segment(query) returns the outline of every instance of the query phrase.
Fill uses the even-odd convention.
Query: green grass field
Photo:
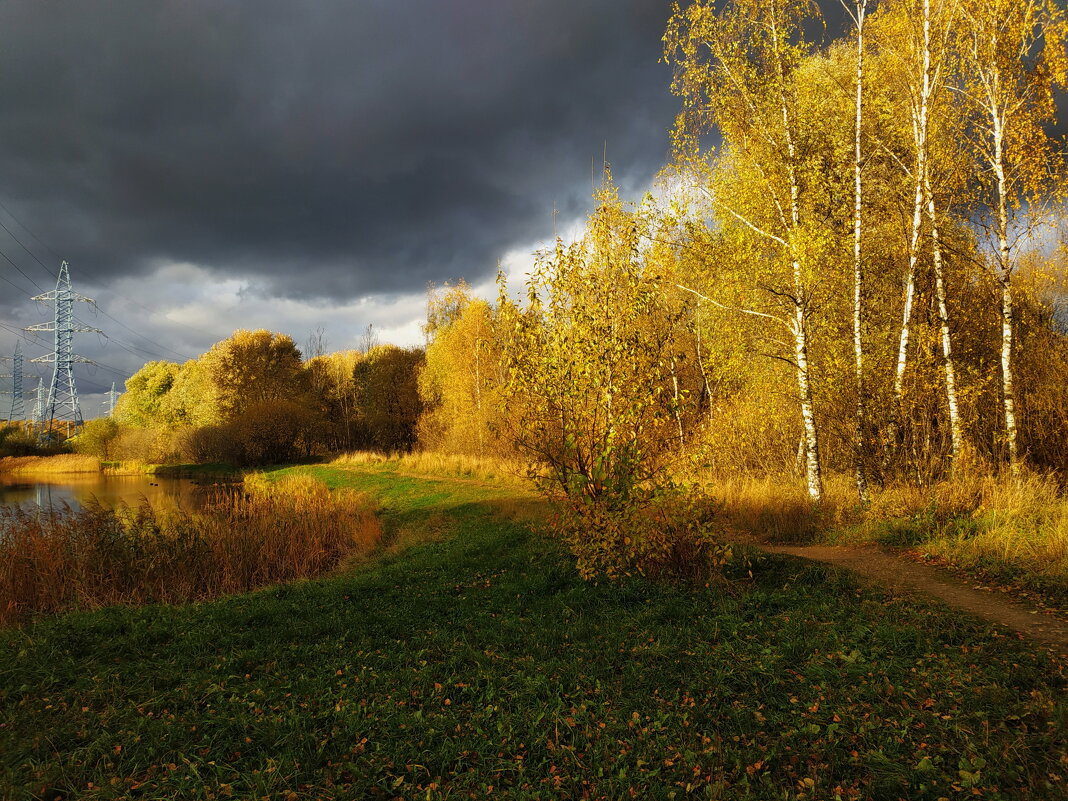
[[[633,580],[596,586],[579,581],[568,556],[527,521],[534,502],[518,489],[407,474],[388,464],[304,468],[333,484],[360,488],[377,501],[391,545],[376,559],[333,576],[210,603],[179,607],[118,608],[66,615],[0,634],[0,798],[156,799],[265,798],[541,799],[618,798],[828,799],[1068,798],[1068,709],[1064,667],[1009,636],[947,610],[870,591],[832,569],[773,557],[732,564],[733,583],[694,590]]]

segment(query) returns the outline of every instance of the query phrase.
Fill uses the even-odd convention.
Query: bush
[[[0,457],[9,456],[15,457],[36,456],[46,456],[69,452],[66,442],[59,439],[57,435],[53,435],[50,439],[43,441],[30,428],[17,425],[7,425],[0,429]]]
[[[732,553],[731,545],[722,541],[712,522],[712,512],[679,488],[641,492],[642,498],[632,497],[623,502],[608,503],[601,499],[578,495],[558,499],[551,522],[555,532],[565,541],[576,558],[577,567],[583,578],[592,579],[602,575],[611,579],[633,574],[706,583],[729,561]]]
[[[682,442],[682,416],[688,395],[678,392],[675,367],[686,359],[679,340],[683,328],[680,308],[670,302],[667,283],[656,264],[642,256],[643,217],[620,202],[614,188],[606,182],[584,238],[572,246],[543,253],[528,283],[529,303],[524,309],[512,302],[502,282],[500,298],[500,324],[508,339],[503,349],[508,373],[503,390],[516,449],[529,460],[531,478],[556,507],[556,531],[571,547],[583,576],[672,573],[680,575],[692,569],[701,574],[725,563],[730,548],[718,545],[705,521],[686,516],[694,511],[671,481],[669,469],[678,460]]]
[[[315,411],[295,402],[283,400],[272,400],[253,405],[231,422],[223,424],[183,430],[177,438],[182,456],[187,460],[199,463],[223,463],[237,465],[261,465],[286,463],[308,456],[313,452],[319,427],[319,417]]]
[[[214,425],[186,429],[179,433],[178,442],[183,460],[198,463],[223,463],[236,465],[242,463],[244,452],[231,427],[224,425]]]
[[[296,402],[285,400],[272,400],[251,405],[228,426],[235,441],[241,444],[240,458],[236,464],[258,465],[288,463],[312,453],[317,417],[314,411]]]
[[[152,464],[158,464],[176,461],[180,456],[177,438],[175,432],[164,428],[139,428],[122,426],[108,449],[112,460],[129,461],[139,461]]]

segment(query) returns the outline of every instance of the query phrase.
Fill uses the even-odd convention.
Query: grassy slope
[[[989,797],[1067,798],[1065,673],[1012,639],[945,611],[861,590],[835,570],[767,558],[734,591],[677,589],[636,581],[600,586],[583,584],[555,545],[486,505],[492,500],[517,509],[516,491],[398,474],[387,466],[310,469],[333,483],[365,489],[380,501],[388,529],[398,540],[429,540],[340,576],[184,608],[151,607],[69,615],[0,636],[0,797],[26,798],[48,786],[85,798],[307,797],[326,798],[481,798],[490,794],[513,798],[658,798],[930,798],[971,796],[971,784]]]

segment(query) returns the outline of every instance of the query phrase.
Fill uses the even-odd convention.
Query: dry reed
[[[105,475],[116,476],[145,475],[151,473],[150,466],[147,462],[137,459],[116,461],[104,464],[102,470]]]
[[[498,458],[446,453],[434,451],[418,451],[411,453],[400,453],[386,454],[371,452],[354,452],[340,455],[330,463],[335,466],[394,463],[402,470],[431,475],[441,475],[508,485],[529,486],[525,466],[517,461]]]
[[[79,454],[59,454],[51,456],[41,456],[7,457],[0,459],[0,472],[24,475],[37,475],[87,473],[99,473],[101,469],[101,462],[94,456]]]
[[[348,557],[368,552],[379,544],[382,534],[373,511],[362,496],[351,492],[331,493],[325,484],[305,476],[289,477],[273,484],[254,474],[241,491],[217,492],[199,512],[162,513],[147,505],[109,509],[94,503],[76,511],[68,508],[52,511],[0,507],[0,623],[12,625],[28,615],[119,604],[176,603],[247,591],[261,586],[316,576],[332,569]]]

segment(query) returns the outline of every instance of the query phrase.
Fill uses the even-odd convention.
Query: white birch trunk
[[[805,329],[806,317],[803,305],[798,301],[795,314],[794,327],[795,357],[805,445],[805,474],[807,488],[810,500],[817,503],[822,500],[822,480],[817,428],[815,421],[808,355],[807,333]]]
[[[898,429],[898,417],[902,409],[912,311],[915,295],[915,283],[923,214],[923,177],[927,171],[927,151],[929,103],[931,93],[930,22],[930,11],[929,0],[925,0],[923,9],[922,62],[917,101],[912,110],[912,123],[915,153],[915,162],[913,212],[909,244],[909,262],[906,278],[905,297],[893,388],[894,404],[891,411],[890,432],[890,449],[895,448]]]
[[[919,250],[919,242],[922,220],[922,180],[917,176],[915,187],[913,217],[909,251],[909,262],[906,280],[904,304],[893,388],[895,404],[894,413],[899,411],[903,401],[904,381],[906,369],[912,311],[915,295],[915,281]],[[918,175],[926,160],[918,154],[917,161],[917,171]]]
[[[863,33],[867,0],[858,0],[856,17],[857,39],[857,68],[856,72],[854,166],[854,256],[853,335],[856,393],[855,471],[855,480],[860,503],[865,504],[869,501],[867,474],[865,466],[865,432],[867,427],[866,390],[863,341],[863,257],[862,246],[862,149],[864,40]]]
[[[712,395],[706,367],[703,358],[702,338],[700,312],[700,301],[697,302],[696,309],[696,352],[698,364],[700,368],[707,403],[709,423],[713,421]]]
[[[794,341],[794,359],[796,367],[805,447],[805,475],[809,499],[815,503],[822,502],[823,488],[817,426],[815,420],[810,370],[808,359],[807,324],[808,311],[802,266],[798,252],[796,238],[800,230],[800,189],[796,172],[797,157],[785,88],[786,80],[785,71],[780,56],[777,64],[779,75],[779,95],[784,137],[787,150],[786,162],[790,196],[790,207],[789,234],[787,244],[790,251],[794,290],[794,318],[792,322],[792,330]],[[778,39],[779,34],[772,17],[773,35]]]
[[[681,418],[680,405],[680,397],[675,358],[670,361],[670,371],[673,387],[673,399],[674,407],[673,412],[677,426],[680,450],[684,447],[685,443],[684,438],[684,430]]]
[[[478,453],[480,458],[484,457],[484,417],[482,411],[481,384],[480,351],[481,339],[476,336],[475,345],[475,393],[477,420],[476,419],[478,446]]]
[[[932,254],[935,275],[936,293],[938,307],[947,404],[949,412],[951,437],[951,458],[954,469],[959,463],[963,448],[963,433],[960,419],[956,385],[955,370],[949,327],[949,319],[942,253],[936,210],[936,204],[928,175],[924,175],[924,183],[931,234]]]
[[[1000,113],[1001,109],[996,102],[991,102],[992,129],[994,142],[993,165],[997,183],[997,214],[999,277],[1001,289],[1001,359],[1003,403],[1006,433],[1006,441],[1010,470],[1014,477],[1020,472],[1015,404],[1015,392],[1011,362],[1013,342],[1013,327],[1012,323],[1013,305],[1011,282],[1013,267],[1011,260],[1008,227],[1008,185],[1004,161],[1004,131],[1005,121]]]

